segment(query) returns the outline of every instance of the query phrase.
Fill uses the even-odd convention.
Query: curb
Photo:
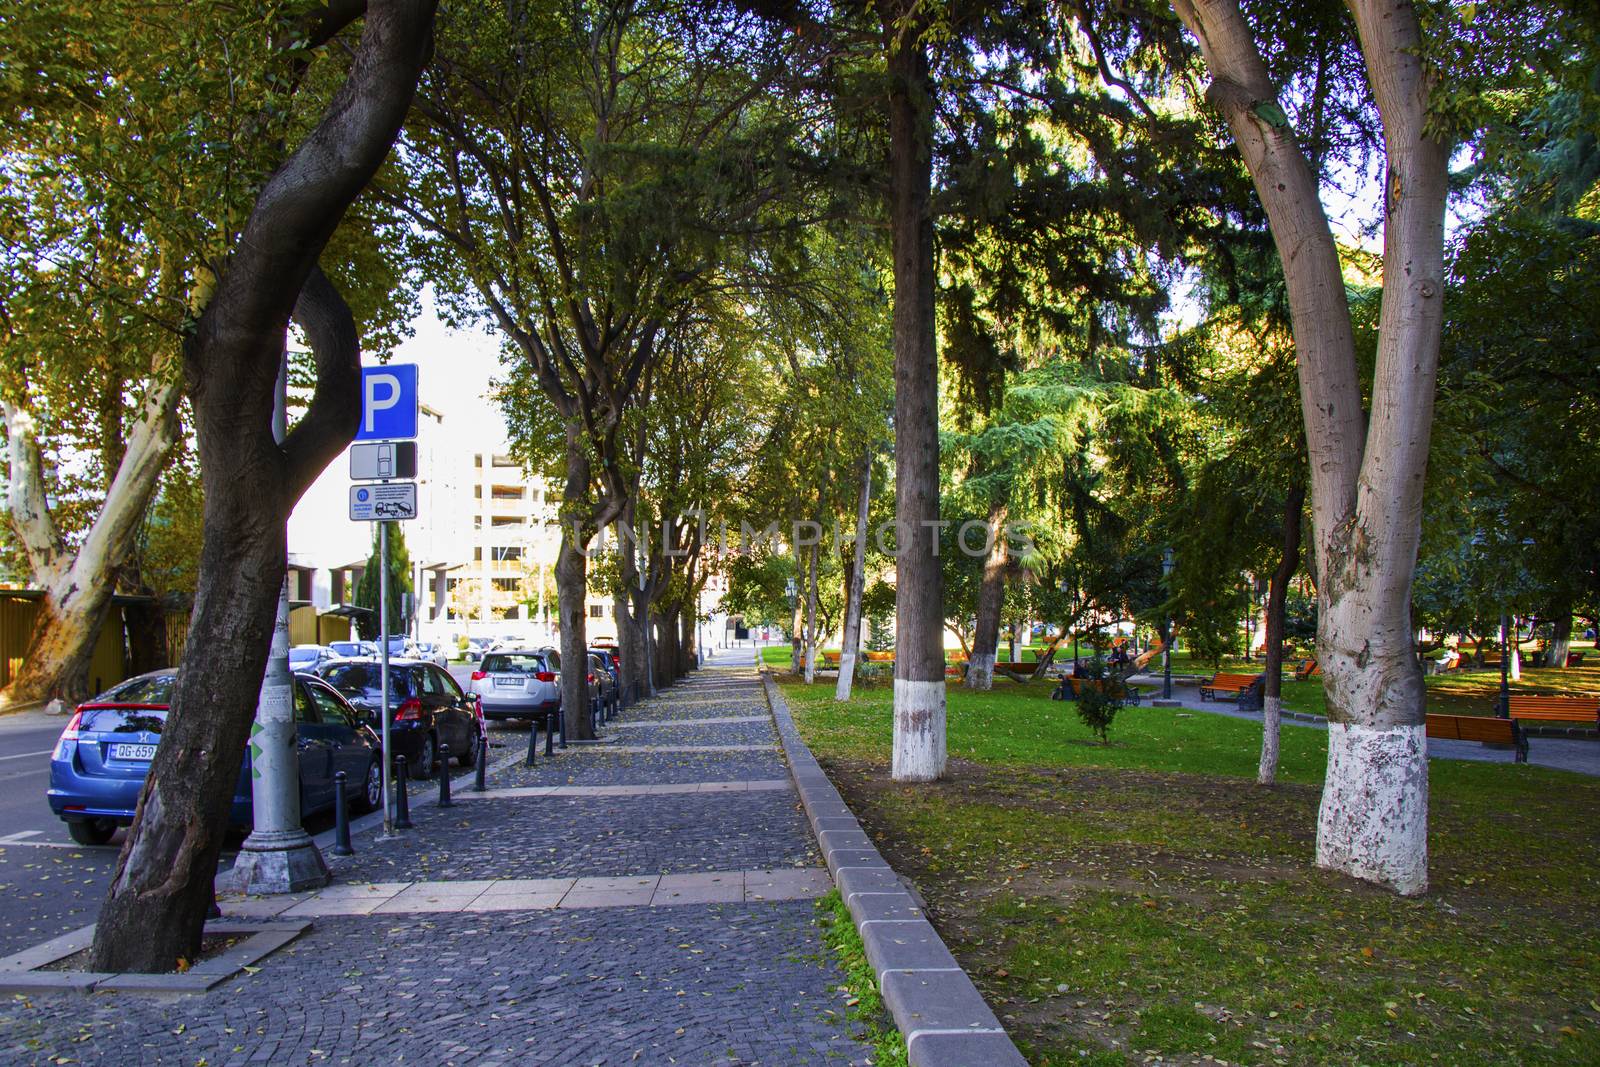
[[[919,901],[885,861],[799,735],[784,698],[766,671],[761,677],[794,784],[830,872],[858,930],[885,1003],[905,1039],[910,1067],[1015,1067],[1028,1065],[963,969],[926,918]]]

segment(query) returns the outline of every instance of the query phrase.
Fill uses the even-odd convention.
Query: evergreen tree
[[[388,522],[388,629],[390,634],[405,633],[409,627],[409,615],[404,612],[405,596],[413,591],[411,563],[402,528],[398,522]],[[372,549],[362,574],[356,585],[354,603],[370,613],[357,618],[357,626],[362,638],[376,639],[379,632],[380,549],[378,524],[373,525]]]

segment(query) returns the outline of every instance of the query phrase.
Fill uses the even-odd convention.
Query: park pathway
[[[208,1063],[610,1064],[866,1064],[870,1053],[843,1021],[846,997],[815,922],[814,900],[832,885],[798,803],[749,651],[733,652],[607,726],[603,742],[577,745],[525,768],[521,733],[495,755],[486,793],[473,795],[459,778],[453,808],[415,807],[416,829],[385,840],[370,832],[355,836],[356,856],[329,859],[337,880],[326,890],[292,897],[223,900],[224,912],[237,919],[310,919],[312,930],[208,995],[164,1002],[118,995],[48,994],[0,1006],[0,1062]]]

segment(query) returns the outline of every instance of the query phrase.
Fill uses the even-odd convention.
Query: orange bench
[[[1304,681],[1312,677],[1320,676],[1322,673],[1319,662],[1313,657],[1309,657],[1294,668],[1294,681]]]
[[[1600,696],[1588,695],[1567,696],[1555,695],[1532,695],[1514,694],[1509,697],[1509,714],[1512,719],[1529,721],[1568,722],[1600,726]]]
[[[1510,745],[1515,748],[1515,762],[1525,762],[1528,754],[1528,742],[1516,721],[1495,717],[1454,715],[1428,713],[1426,717],[1426,735],[1431,738],[1470,741],[1488,744]]]
[[[1213,674],[1211,681],[1202,684],[1199,689],[1202,702],[1208,699],[1237,701],[1241,708],[1259,707],[1264,687],[1264,676],[1259,674],[1251,675],[1222,673]]]

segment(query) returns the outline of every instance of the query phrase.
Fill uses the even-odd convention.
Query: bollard
[[[527,768],[536,766],[536,756],[539,732],[539,720],[529,719],[529,736],[528,749],[524,764]]]
[[[554,724],[553,715],[560,715],[559,708],[555,712],[547,711],[544,716],[545,744],[545,753],[547,757],[553,756]]]
[[[439,791],[438,808],[448,808],[454,806],[450,793],[450,779],[449,766],[450,752],[448,744],[441,743],[439,747],[440,758]]]
[[[486,729],[480,732],[480,741],[475,769],[474,792],[486,792],[486,767],[488,760],[488,743]]]
[[[397,808],[397,814],[393,825],[395,829],[412,829],[414,825],[409,816],[408,787],[408,774],[406,756],[396,756],[397,771],[395,783]]]
[[[332,849],[333,854],[343,856],[353,855],[354,851],[351,842],[345,787],[346,779],[346,772],[338,770],[335,774],[335,804],[336,832],[335,843]]]
[[[564,711],[563,713],[559,708],[556,713],[559,733],[559,747],[564,751],[567,747],[567,742]]]

